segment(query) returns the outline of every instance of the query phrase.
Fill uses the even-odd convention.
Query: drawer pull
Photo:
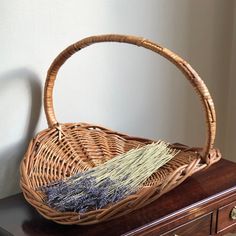
[[[231,211],[230,216],[232,220],[236,220],[236,207],[235,205]]]

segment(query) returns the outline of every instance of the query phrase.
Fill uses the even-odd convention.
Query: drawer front
[[[220,208],[219,208],[218,212],[217,229],[217,233],[222,231],[230,227],[235,226],[236,226],[236,201],[235,201],[231,203]]]
[[[210,233],[211,229],[211,215],[213,214],[209,214],[198,218],[183,225],[161,235],[162,236],[188,236],[192,235],[197,236],[208,236],[212,233]]]

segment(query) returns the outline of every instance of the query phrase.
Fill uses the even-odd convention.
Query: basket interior
[[[67,178],[77,173],[94,167],[102,164],[119,154],[126,152],[133,148],[140,147],[153,141],[150,140],[128,136],[101,127],[84,124],[62,124],[60,129],[56,128],[45,130],[38,134],[35,140],[33,150],[29,159],[28,170],[29,183],[33,189],[38,190],[40,187],[59,180]],[[192,162],[196,155],[192,150],[187,152],[181,152],[174,157],[171,161],[166,164],[155,173],[145,182],[144,186],[158,186],[162,184],[168,176],[168,175],[181,166],[186,165]]]

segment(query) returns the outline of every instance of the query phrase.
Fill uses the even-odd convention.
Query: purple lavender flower
[[[110,179],[109,177],[104,178],[102,181],[98,182],[95,177],[91,176],[89,177],[85,176],[83,179],[82,176],[73,184],[69,185],[64,182],[59,182],[58,186],[50,187],[52,186],[41,188],[47,196],[46,202],[52,207],[58,210],[63,211],[74,211],[82,213],[93,209],[99,209],[111,203],[117,202],[128,195],[131,191],[125,186],[118,186],[118,182]],[[113,190],[115,187],[115,191]]]

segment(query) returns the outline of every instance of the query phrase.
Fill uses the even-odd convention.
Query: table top
[[[221,160],[208,169],[198,173],[190,177],[182,184],[164,195],[152,203],[138,210],[114,220],[107,222],[89,226],[80,226],[74,225],[70,226],[60,225],[44,219],[40,214],[25,201],[21,193],[4,199],[0,200],[0,227],[12,234],[5,234],[0,230],[0,235],[18,235],[16,236],[31,235],[49,236],[58,235],[56,236],[75,235],[85,236],[100,235],[113,236],[122,234],[131,235],[133,230],[137,230],[141,227],[145,227],[149,224],[157,224],[170,216],[170,215],[177,214],[185,209],[191,209],[191,207],[196,207],[197,204],[205,201],[208,199],[212,199],[236,190],[236,164],[226,160]]]

